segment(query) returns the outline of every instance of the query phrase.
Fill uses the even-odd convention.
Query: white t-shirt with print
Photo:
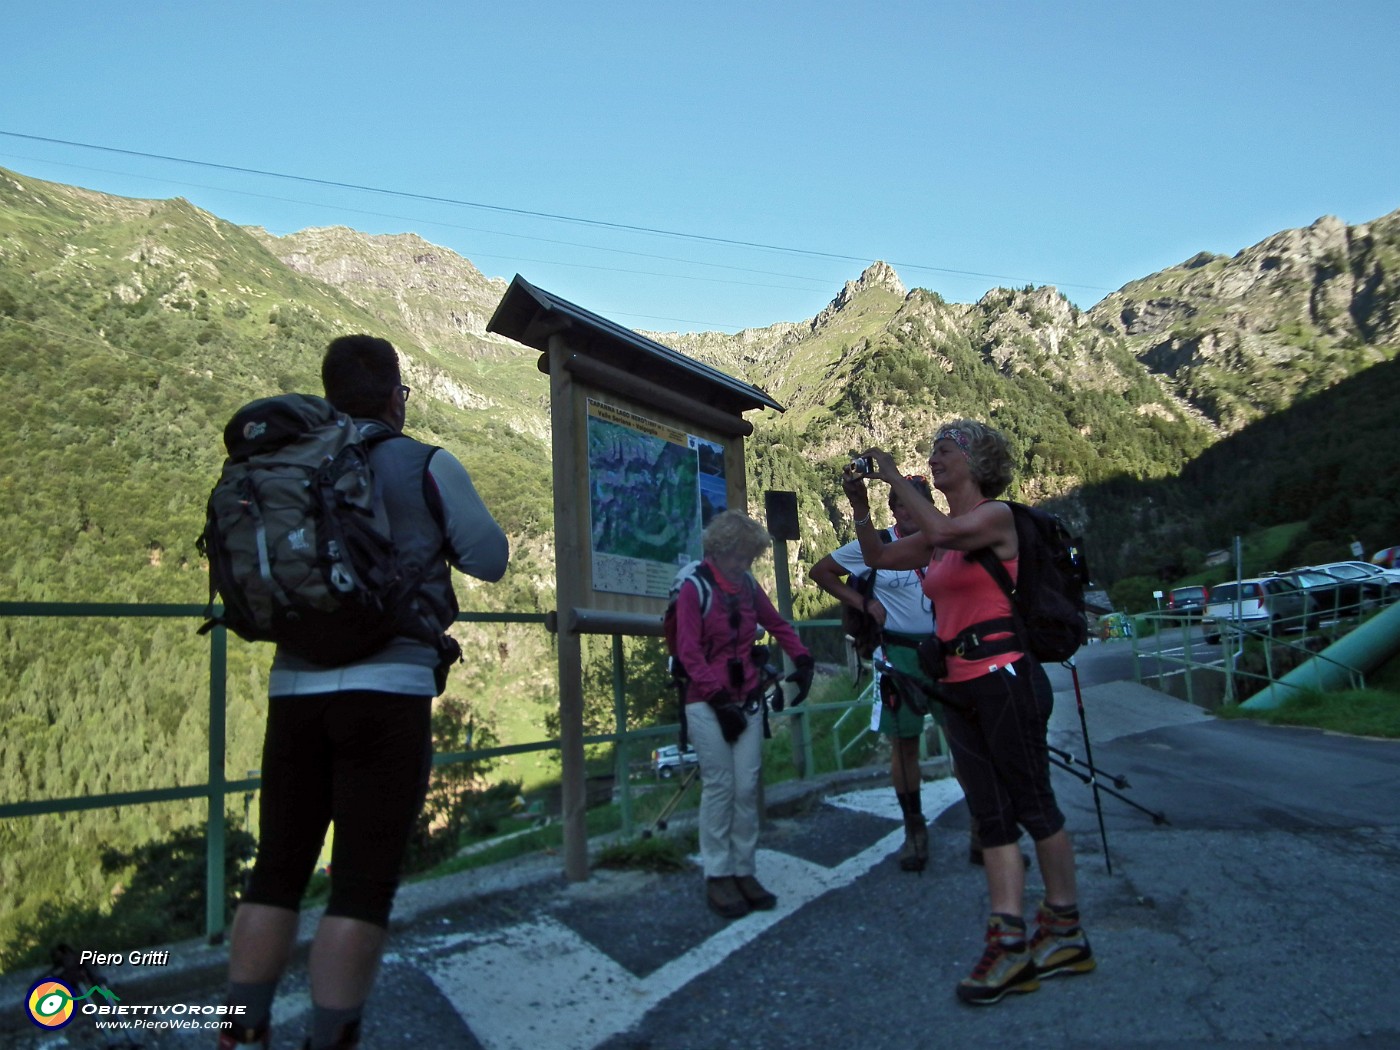
[[[934,628],[932,605],[922,590],[920,574],[917,570],[899,570],[877,569],[874,597],[885,607],[887,617],[884,629],[895,633],[911,635],[930,635]],[[858,575],[868,571],[862,557],[859,541],[852,541],[832,552],[832,558],[847,572]]]

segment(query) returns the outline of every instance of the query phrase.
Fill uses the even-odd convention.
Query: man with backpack
[[[325,397],[358,426],[387,515],[399,562],[415,586],[401,613],[401,628],[386,645],[367,645],[347,662],[327,667],[279,643],[271,670],[260,805],[260,839],[257,859],[234,919],[230,942],[228,1003],[243,1010],[220,1036],[219,1046],[270,1045],[269,1020],[274,994],[295,943],[300,902],[331,824],[335,827],[330,899],[312,942],[309,965],[313,1011],[308,1050],[357,1046],[361,1012],[377,971],[407,843],[425,798],[432,760],[431,703],[445,685],[447,669],[461,652],[445,633],[457,614],[451,569],[489,582],[502,578],[508,563],[508,539],[481,501],[464,466],[450,453],[402,435],[410,389],[402,383],[397,351],[386,339],[352,334],[332,341],[322,362]]]
[[[886,451],[870,449],[868,477],[887,482],[901,499],[914,502],[920,532],[884,545],[869,524],[869,506],[852,505],[865,564],[886,569],[928,567],[922,584],[938,611],[937,646],[922,651],[926,672],[941,685],[953,758],[982,842],[990,905],[983,956],[955,990],[960,1001],[976,1005],[994,1004],[1008,994],[1032,992],[1046,976],[1090,973],[1097,964],[1079,919],[1074,849],[1051,785],[1046,735],[1053,694],[1035,688],[1040,632],[1021,615],[1016,600],[975,554],[987,547],[1016,590],[1032,582],[1030,568],[1041,563],[1043,550],[1023,546],[1015,510],[997,498],[1012,481],[1012,460],[1003,434],[979,421],[959,419],[938,429],[928,456],[933,485],[947,501],[948,513],[918,499]],[[1034,842],[1046,892],[1030,936],[1023,911],[1025,872],[1017,844],[1024,828]],[[1039,537],[1027,531],[1024,536],[1039,548]]]
[[[853,540],[820,559],[811,569],[811,578],[820,588],[874,623],[881,644],[873,653],[908,675],[920,675],[915,651],[934,631],[934,610],[922,588],[923,569],[893,570],[868,568],[862,558],[859,542]],[[905,824],[905,840],[897,856],[900,869],[917,873],[925,869],[929,854],[928,827],[921,805],[922,776],[919,761],[919,743],[924,731],[924,711],[928,709],[941,727],[944,716],[940,708],[903,695],[892,675],[877,675],[878,730],[891,741],[891,779]],[[888,543],[917,532],[919,526],[911,510],[891,491],[888,504],[895,526],[880,532],[881,541]],[[932,502],[931,490],[925,476],[906,477],[920,499]],[[864,480],[856,475],[845,478],[842,487],[859,489],[853,499],[867,499]]]

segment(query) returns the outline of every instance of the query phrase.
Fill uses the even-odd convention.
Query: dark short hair
[[[330,343],[322,362],[322,380],[326,398],[340,411],[356,417],[374,417],[382,411],[386,402],[402,381],[397,352],[389,340],[362,334],[339,336]]]

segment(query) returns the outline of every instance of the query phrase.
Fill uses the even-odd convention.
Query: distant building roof
[[[1086,590],[1084,595],[1086,608],[1089,612],[1099,615],[1104,615],[1113,612],[1113,606],[1107,592],[1102,590]]]
[[[759,389],[530,284],[517,273],[487,325],[487,331],[506,336],[542,352],[547,351],[551,334],[568,333],[569,345],[593,359],[681,393],[693,399],[737,415],[753,409],[768,408],[783,411],[783,406]]]

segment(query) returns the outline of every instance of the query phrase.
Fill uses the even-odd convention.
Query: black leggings
[[[431,698],[361,691],[274,698],[270,700],[263,756],[259,851],[243,900],[297,911],[331,823],[335,828],[331,865],[331,897],[325,914],[353,918],[386,927],[408,841],[425,799],[432,758]]]
[[[1050,784],[1046,731],[1054,697],[1043,670],[1028,656],[1011,665],[964,683],[942,683],[952,703],[948,706],[946,730],[956,768],[984,849],[1016,843],[1023,827],[1034,841],[1041,841],[1063,828],[1065,821]]]

